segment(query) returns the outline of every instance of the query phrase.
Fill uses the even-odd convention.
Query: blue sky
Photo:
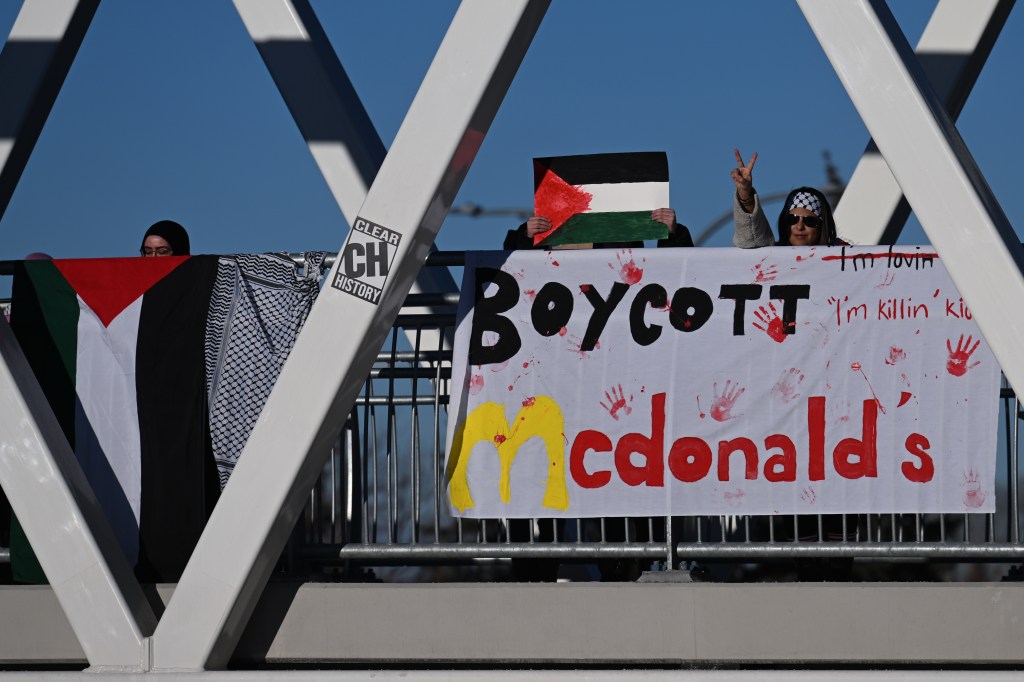
[[[194,252],[220,253],[339,248],[348,228],[230,1],[224,0],[103,0],[11,204],[0,222],[0,259],[14,259],[34,250],[60,257],[134,256],[147,225],[163,217],[178,220],[191,232]],[[868,140],[866,129],[794,2],[735,0],[727,3],[659,1],[554,0],[456,201],[495,207],[532,205],[532,156],[663,149],[669,153],[673,207],[695,235],[731,206],[733,148],[761,153],[754,179],[762,193],[824,183],[822,150],[829,150],[844,179],[849,177]],[[313,1],[314,8],[386,145],[391,142],[459,3],[449,0]],[[1018,201],[1024,145],[1020,116],[1024,86],[1015,71],[1024,61],[1024,19],[1019,8],[1012,13],[957,126],[1013,225],[1024,225],[1024,206]],[[497,248],[514,219],[450,216],[441,229],[437,245],[442,249]],[[915,45],[935,5],[931,0],[900,0],[890,4],[909,41]],[[0,36],[6,36],[21,5],[19,0],[0,0]],[[900,241],[919,244],[927,239],[915,222]],[[731,234],[725,229],[710,244],[727,246]]]

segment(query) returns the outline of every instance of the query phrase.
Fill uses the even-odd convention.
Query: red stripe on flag
[[[54,260],[53,263],[76,292],[106,326],[137,299],[186,260],[190,256],[171,256],[152,258],[69,259]]]

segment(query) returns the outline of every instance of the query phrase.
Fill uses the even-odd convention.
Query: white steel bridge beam
[[[0,219],[4,215],[58,94],[101,0],[25,0],[0,54]]]
[[[0,482],[91,666],[98,669],[140,669],[145,663],[145,639],[154,631],[157,621],[118,545],[78,463],[8,325],[0,323]],[[0,54],[0,215],[4,214],[97,9],[100,0],[25,0]]]
[[[155,618],[72,451],[9,325],[0,319],[0,483],[92,668],[138,670],[143,663],[145,637],[154,632]]]
[[[957,119],[999,35],[1014,4],[1014,0],[940,0],[919,41],[915,51],[923,71],[952,120]],[[910,214],[910,205],[872,140],[853,173],[836,210],[836,220],[844,236],[857,244],[892,244],[896,242]]]
[[[549,4],[547,0],[509,0],[498,4],[484,0],[463,0],[356,219],[385,228],[389,258],[380,295],[373,303],[334,287],[344,276],[358,280],[369,266],[364,262],[351,269],[340,256],[332,269],[329,282],[315,304],[200,541],[152,638],[153,670],[192,670],[223,667],[228,661],[330,447],[344,421],[456,195]],[[352,229],[342,251],[368,237]]]
[[[1024,334],[1024,316],[1019,312],[1024,298],[1024,249],[917,60],[887,6],[880,0],[798,0],[800,7],[906,197],[970,308],[1003,370],[1014,387],[1024,389],[1024,355],[1019,350]]]
[[[342,213],[350,224],[354,221],[387,151],[323,29],[307,0],[233,0],[236,9],[293,118]]]
[[[233,0],[235,7],[259,52],[328,186],[331,193],[349,224],[353,224],[387,152],[372,122],[308,0]],[[416,293],[454,293],[459,290],[447,268],[434,267],[422,269],[411,292]],[[437,332],[424,330],[420,334],[420,347],[438,349],[440,340]],[[446,334],[446,346],[450,348],[454,331],[449,329]],[[444,312],[440,309],[426,308],[416,312]],[[411,331],[410,344],[416,345],[415,333]]]

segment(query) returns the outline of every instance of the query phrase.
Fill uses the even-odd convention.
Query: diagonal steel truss
[[[999,35],[1014,4],[1014,0],[977,0],[973,2],[958,0],[940,0],[915,49],[921,67],[952,120],[957,119]],[[837,223],[843,226],[844,236],[857,244],[894,244],[910,215],[910,206],[873,141],[868,145],[850,180],[836,209]]]
[[[326,286],[309,319],[164,615],[157,624],[125,562],[112,547],[110,531],[8,328],[0,329],[0,481],[20,517],[36,519],[25,528],[93,668],[133,670],[201,670],[225,666],[321,464],[421,266],[547,8],[548,0],[510,0],[499,5],[482,0],[464,0],[391,148],[354,215],[401,235],[378,305]],[[798,0],[800,7],[858,109],[885,160],[970,305],[1010,381],[1024,386],[1024,360],[1013,357],[1023,326],[1010,311],[1024,296],[1024,252],[945,110],[955,108],[935,91],[882,0]],[[236,0],[237,7],[258,46],[267,35],[260,27],[285,26],[271,15],[289,6],[312,36],[306,1]],[[289,80],[288,71],[264,44],[260,49],[275,79]],[[986,26],[1005,20],[1005,3],[988,3]],[[311,140],[301,107],[289,102],[301,130]],[[366,166],[352,159],[348,174],[367,179]],[[342,190],[349,181],[339,181],[336,197],[349,216]],[[340,65],[324,67],[326,77],[338,77]],[[340,258],[329,277],[344,275]],[[350,134],[360,129],[360,122],[347,122]],[[25,4],[37,12],[42,1],[30,0]]]
[[[1024,359],[1019,352],[1019,340],[1024,338],[1024,321],[1012,312],[1024,295],[1024,249],[927,77],[883,0],[797,0],[801,8],[888,165],[975,317],[1011,385],[1024,387]]]
[[[0,54],[0,92],[3,96],[0,112],[0,218],[5,213],[47,118],[101,0],[52,0],[48,2],[28,0],[23,5]]]
[[[308,0],[233,0],[235,7],[283,98],[346,221],[352,224],[387,153],[386,149]],[[453,293],[459,290],[446,268],[425,268],[417,276],[411,293]],[[419,339],[422,347],[439,348],[438,333],[431,331]],[[444,341],[450,349],[451,333]],[[417,312],[442,312],[434,309],[425,309]]]

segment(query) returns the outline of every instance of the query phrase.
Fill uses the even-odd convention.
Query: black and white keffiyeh
[[[822,216],[820,199],[816,196],[808,192],[800,191],[794,194],[791,199],[789,204],[786,209],[787,212],[795,208],[803,208],[811,211],[820,218]]]
[[[222,256],[219,261],[206,327],[206,367],[211,439],[221,487],[225,485],[317,296],[326,252],[304,253],[305,264],[304,273],[287,254],[253,254]]]

